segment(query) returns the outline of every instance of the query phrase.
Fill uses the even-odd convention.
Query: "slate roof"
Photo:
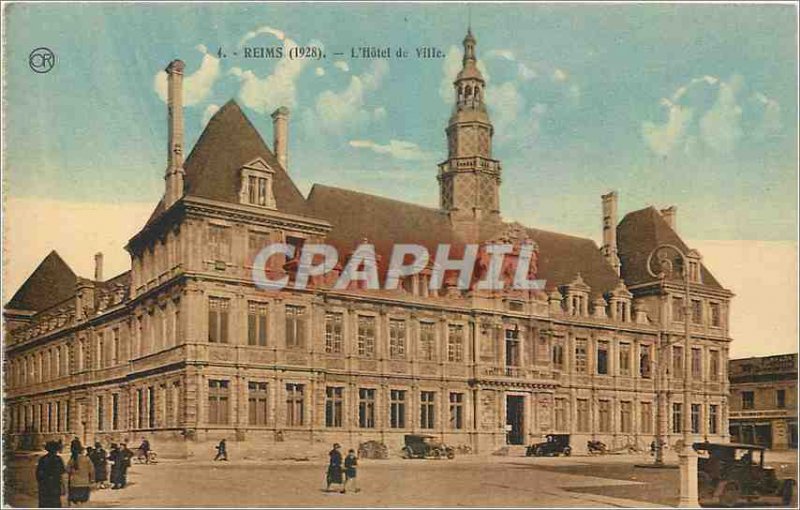
[[[239,171],[244,165],[260,158],[275,170],[273,186],[273,191],[278,211],[299,215],[306,215],[306,204],[303,196],[273,153],[267,146],[259,133],[234,100],[230,100],[211,118],[184,164],[185,177],[184,188],[186,195],[239,204],[240,175]],[[151,223],[165,210],[161,200],[154,210],[147,224]]]
[[[334,226],[327,239],[343,255],[349,253],[362,239],[367,238],[382,256],[379,268],[386,268],[392,245],[398,243],[413,243],[425,246],[433,259],[438,243],[460,244],[451,228],[447,215],[439,210],[369,194],[317,184],[315,183],[308,198],[308,204],[311,215],[328,221]],[[539,268],[538,277],[547,280],[547,289],[570,283],[580,274],[586,283],[592,287],[592,296],[600,295],[615,288],[620,279],[601,255],[598,246],[591,240],[527,227],[527,232],[539,246]],[[488,239],[501,232],[506,225],[499,223],[482,232],[481,238]],[[459,250],[452,249],[453,257]]]
[[[653,206],[626,214],[617,227],[617,237],[619,256],[622,266],[621,273],[628,286],[649,282],[655,279],[649,275],[646,267],[647,259],[652,250],[662,243],[674,244],[686,254],[690,249]],[[705,286],[717,289],[724,289],[706,267],[701,263],[701,275],[702,281]]]
[[[4,308],[11,309],[33,311],[38,312],[49,308],[74,296],[77,280],[77,276],[55,250],[49,253],[18,290]]]

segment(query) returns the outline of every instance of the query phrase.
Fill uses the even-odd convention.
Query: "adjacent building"
[[[176,60],[167,67],[169,136],[164,195],[147,222],[127,244],[132,269],[107,280],[98,254],[94,278],[78,277],[55,252],[48,255],[5,307],[5,432],[11,443],[23,446],[76,435],[87,440],[150,437],[161,451],[187,452],[195,445],[223,437],[257,445],[288,441],[312,444],[380,440],[397,450],[407,433],[429,433],[480,452],[540,440],[545,433],[571,433],[574,450],[581,451],[589,439],[600,439],[612,447],[647,446],[660,430],[671,444],[680,438],[686,412],[691,414],[692,433],[698,438],[725,440],[728,433],[728,315],[731,296],[677,233],[675,209],[644,208],[617,219],[617,193],[604,194],[598,208],[603,243],[502,220],[499,192],[503,167],[491,148],[494,130],[485,101],[485,82],[477,66],[476,39],[468,32],[446,133],[448,153],[438,168],[439,207],[428,207],[316,183],[306,198],[293,183],[287,145],[290,112],[282,107],[274,112],[274,142],[270,148],[233,100],[217,111],[184,161],[182,102],[183,62]],[[441,290],[430,289],[431,268],[404,279],[398,290],[334,289],[329,278],[316,279],[307,290],[260,290],[251,278],[255,255],[270,242],[333,244],[345,261],[359,243],[373,244],[384,272],[392,244],[535,243],[534,274],[547,282],[544,291],[502,291],[460,290],[448,279]],[[663,243],[674,245],[687,256],[660,261],[675,270],[653,278],[646,267],[650,252]],[[294,277],[298,260],[271,258],[268,273]],[[683,360],[690,360],[692,400],[683,401]],[[684,345],[684,314],[690,314],[691,345]],[[684,273],[690,279],[691,303],[684,302]]]
[[[790,354],[729,360],[730,399],[730,431],[731,439],[740,442],[763,445],[769,448],[778,449],[797,448],[797,400],[798,354]]]

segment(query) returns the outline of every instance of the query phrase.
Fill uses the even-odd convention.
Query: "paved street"
[[[543,507],[564,506],[583,507],[672,506],[677,504],[678,470],[651,470],[632,467],[634,463],[644,461],[645,456],[627,456],[546,458],[464,456],[451,461],[417,460],[362,460],[359,475],[361,492],[355,495],[323,492],[325,464],[319,461],[303,462],[281,461],[264,462],[236,460],[227,463],[206,461],[166,460],[151,466],[134,465],[130,473],[130,486],[122,491],[93,491],[90,506],[139,507],[172,506],[322,506],[337,507],[370,506],[525,506]],[[16,461],[16,489],[7,493],[11,505],[35,505],[35,494],[30,480],[20,474],[31,473],[31,462]]]

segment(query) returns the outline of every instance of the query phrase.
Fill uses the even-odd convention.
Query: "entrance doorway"
[[[507,444],[516,445],[520,445],[524,444],[524,432],[523,428],[524,420],[524,397],[510,395],[506,397],[506,418]]]

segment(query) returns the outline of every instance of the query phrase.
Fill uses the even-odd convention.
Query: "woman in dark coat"
[[[121,477],[122,461],[121,452],[116,443],[112,443],[110,447],[108,459],[112,463],[110,477],[110,481],[112,485],[111,489],[119,489]]]
[[[106,488],[108,479],[108,459],[107,454],[100,443],[96,442],[92,457],[91,457],[95,470],[95,480],[99,485],[100,488]]]
[[[342,447],[337,443],[335,443],[332,450],[329,453],[329,464],[327,472],[327,484],[326,491],[329,491],[332,484],[343,484],[342,461],[342,453],[338,450]]]
[[[63,460],[57,455],[59,447],[56,442],[50,441],[45,444],[46,454],[39,459],[37,466],[36,476],[38,484],[38,502],[40,508],[58,508],[62,507],[61,500],[63,477],[66,470]]]

